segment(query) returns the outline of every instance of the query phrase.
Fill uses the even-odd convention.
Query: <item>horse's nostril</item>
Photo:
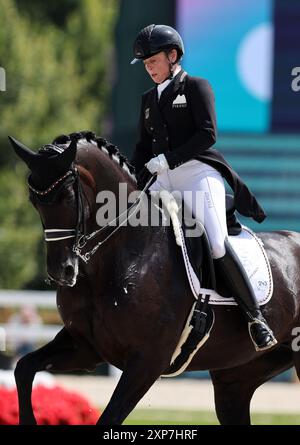
[[[74,274],[74,269],[72,265],[69,265],[65,267],[65,277],[68,278],[72,278]]]

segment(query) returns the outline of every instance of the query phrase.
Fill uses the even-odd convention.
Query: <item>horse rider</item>
[[[178,32],[170,26],[150,24],[139,32],[134,43],[134,59],[131,64],[142,60],[145,68],[156,86],[143,94],[142,99],[138,133],[138,141],[131,161],[138,175],[147,169],[152,174],[157,174],[156,180],[149,189],[157,191],[164,189],[171,191],[177,190],[183,193],[185,205],[205,227],[211,246],[212,254],[216,265],[221,271],[234,297],[246,316],[250,336],[257,351],[264,350],[274,346],[277,342],[261,312],[248,277],[240,261],[228,241],[226,218],[224,177],[234,191],[234,201],[236,209],[243,215],[251,217],[258,222],[262,222],[266,216],[256,199],[245,184],[220,153],[212,147],[216,141],[216,122],[214,96],[211,86],[208,81],[202,78],[189,76],[180,66],[181,59],[184,54],[184,44]],[[195,201],[196,190],[204,192],[204,213],[199,211]],[[185,194],[184,191],[193,191]]]

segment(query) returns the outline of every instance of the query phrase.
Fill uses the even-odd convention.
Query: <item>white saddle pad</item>
[[[271,268],[261,239],[248,228],[244,226],[241,234],[236,236],[230,236],[229,240],[232,246],[242,263],[253,287],[259,305],[264,305],[271,299],[273,291],[273,282]],[[215,305],[238,305],[233,298],[224,298],[213,290],[202,288],[200,283],[193,269],[188,257],[183,235],[180,227],[182,239],[181,247],[183,255],[188,278],[193,293],[196,299],[199,294],[210,294],[210,299],[209,303]]]

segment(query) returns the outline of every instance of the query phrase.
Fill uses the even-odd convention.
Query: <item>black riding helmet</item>
[[[139,33],[134,43],[134,52],[135,58],[130,62],[133,64],[139,61],[150,57],[162,51],[170,49],[177,49],[178,53],[178,61],[184,53],[184,45],[181,37],[177,31],[173,28],[169,26],[165,25],[158,25],[152,24],[142,29]]]

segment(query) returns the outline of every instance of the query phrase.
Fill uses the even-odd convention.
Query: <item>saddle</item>
[[[222,282],[222,278],[215,268],[211,253],[210,244],[206,232],[203,232],[201,236],[197,237],[190,237],[186,236],[186,228],[183,219],[183,231],[189,259],[194,271],[197,271],[201,283],[203,287],[217,290],[226,297],[226,291]],[[231,194],[226,194],[226,215],[228,235],[231,236],[238,236],[242,231],[242,226],[236,215],[236,210],[234,204],[234,198]]]

